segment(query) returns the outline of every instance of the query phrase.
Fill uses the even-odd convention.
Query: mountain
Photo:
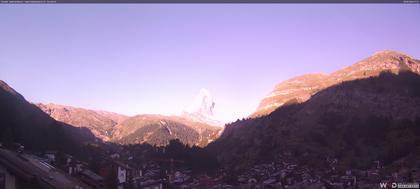
[[[123,121],[129,117],[127,116],[111,112],[103,111],[98,111],[61,105],[51,103],[47,104],[38,103],[37,106],[42,110],[53,118],[59,121],[78,127],[84,127],[89,129],[96,137],[101,139],[105,141],[109,141],[111,139],[113,130],[115,126]]]
[[[354,65],[326,76],[324,80],[327,84],[316,80],[325,76],[321,75],[313,75],[297,79],[305,84],[299,90],[308,88],[307,92],[296,93],[298,97],[290,96],[287,101],[270,113],[257,117],[253,117],[227,125],[221,136],[214,142],[208,145],[208,149],[218,156],[219,160],[229,167],[240,169],[261,162],[277,161],[288,157],[302,164],[314,167],[326,167],[325,160],[331,158],[337,158],[339,166],[349,169],[357,168],[362,169],[368,168],[374,161],[378,160],[386,165],[400,165],[404,159],[410,159],[405,164],[412,167],[420,166],[420,90],[419,61],[399,53],[386,51],[378,53]],[[278,86],[283,90],[287,90],[286,85],[298,86],[292,79]],[[310,94],[303,98],[299,98],[304,94]],[[331,86],[330,82],[336,83]]]
[[[191,145],[205,146],[210,142],[217,138],[222,128],[213,126],[182,117],[176,116],[150,115],[140,115],[129,117],[111,112],[91,110],[56,104],[46,104],[38,103],[37,106],[43,111],[58,121],[60,121],[78,127],[89,129],[96,137],[106,141],[114,142],[124,144],[135,144],[146,143],[154,145],[167,145],[171,139],[178,139],[185,144]]]
[[[304,102],[319,91],[326,88],[340,83],[345,81],[349,81],[357,79],[367,78],[377,76],[386,69],[397,74],[400,69],[408,70],[416,73],[420,73],[420,61],[402,53],[394,51],[381,51],[353,65],[329,74],[309,74],[296,77],[281,83],[276,86],[273,91],[268,94],[260,103],[256,111],[250,117],[256,117],[268,114],[290,101],[291,102],[295,101],[300,103]]]
[[[173,139],[179,139],[182,143],[190,145],[205,146],[210,142],[217,138],[221,129],[220,127],[211,126],[207,124],[192,121],[183,117],[174,116],[152,115],[138,115],[127,119],[115,127],[115,130],[112,141],[124,144],[130,144],[147,143],[160,146],[169,144],[169,141]]]
[[[298,102],[303,102],[307,100],[315,93],[319,90],[325,88],[331,84],[328,82],[323,82],[328,79],[328,75],[322,74],[306,74],[308,75],[299,76],[288,80],[277,85],[273,91],[266,96],[260,103],[255,113],[253,113],[252,117],[269,114],[277,108],[283,105],[292,100],[296,100]]]
[[[183,117],[190,120],[194,122],[198,122],[205,123],[209,125],[218,126],[222,126],[223,124],[215,118],[214,113],[214,109],[216,104],[213,99],[213,98],[210,93],[207,89],[202,88],[196,96],[192,105],[188,107],[189,108],[182,113],[182,117]]]
[[[25,100],[25,98],[4,82],[0,80],[0,142],[4,145],[9,146],[15,143],[19,143],[25,146],[25,149],[37,151],[48,150],[58,150],[73,154],[80,153],[85,143],[90,142],[94,142],[95,138],[91,132],[87,129],[77,129],[72,126],[55,120],[34,105]]]

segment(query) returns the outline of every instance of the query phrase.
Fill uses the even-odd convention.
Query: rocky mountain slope
[[[139,115],[131,117],[126,116],[110,112],[102,111],[98,111],[74,107],[55,104],[46,104],[38,103],[37,106],[46,113],[57,120],[77,127],[81,127],[89,129],[96,137],[106,141],[127,144],[131,144],[148,143],[154,145],[167,145],[171,139],[178,139],[185,144],[204,146],[218,137],[221,128],[209,125],[205,123],[198,122],[184,117],[156,115]]]
[[[126,144],[147,143],[160,146],[168,144],[171,139],[178,139],[185,144],[191,145],[205,146],[210,142],[217,138],[221,129],[220,127],[211,126],[205,123],[195,122],[185,118],[176,116],[150,115],[140,115],[129,118],[116,126],[113,136],[113,141],[120,143]]]
[[[34,105],[26,101],[25,98],[4,82],[0,80],[0,142],[4,145],[12,145],[15,143],[19,143],[25,146],[25,149],[30,150],[60,150],[64,152],[73,154],[80,153],[84,144],[88,142],[94,142],[95,138],[89,130],[85,129],[77,129],[72,126],[66,124],[55,120]]]
[[[325,80],[329,86],[325,88],[323,83],[312,80],[313,85],[298,85],[307,88],[313,87],[318,89],[309,90],[298,95],[308,94],[301,100],[297,97],[291,96],[286,102],[269,114],[255,118],[250,118],[227,125],[220,138],[208,146],[224,164],[239,168],[247,167],[259,162],[268,162],[280,159],[286,154],[303,164],[320,167],[325,166],[322,162],[327,158],[335,158],[339,160],[339,165],[347,169],[352,168],[364,169],[370,166],[372,162],[378,160],[387,165],[392,164],[402,159],[420,159],[420,95],[419,61],[402,54],[393,52],[381,52],[356,64],[327,76],[331,80]],[[304,79],[321,78],[325,76],[315,75]],[[420,165],[420,162],[410,162],[412,166]],[[285,82],[278,88],[286,86]],[[338,83],[333,85],[327,82]]]
[[[111,139],[113,130],[115,126],[123,121],[129,117],[127,116],[111,112],[90,110],[86,109],[69,106],[54,104],[50,103],[46,104],[38,103],[36,105],[42,110],[49,115],[58,121],[59,121],[78,127],[83,127],[87,128],[97,137],[105,141],[109,141]]]
[[[415,73],[420,73],[420,61],[402,53],[394,51],[381,51],[355,64],[327,75],[328,74],[309,74],[296,77],[281,83],[276,86],[273,91],[266,96],[264,98],[260,103],[256,111],[250,117],[256,117],[268,114],[290,101],[304,102],[317,92],[328,87],[347,81],[358,79],[366,78],[379,75],[382,71],[387,70],[397,74],[400,69],[410,70]]]

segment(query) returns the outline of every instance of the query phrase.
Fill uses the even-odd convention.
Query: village
[[[420,172],[418,168],[410,169],[404,168],[387,175],[385,169],[379,160],[372,163],[372,168],[365,170],[350,169],[342,170],[337,167],[339,163],[337,159],[328,157],[325,160],[328,166],[316,170],[300,164],[288,154],[282,155],[279,161],[268,163],[258,164],[236,176],[232,177],[229,171],[221,168],[211,174],[193,172],[187,167],[182,165],[182,161],[171,159],[156,159],[135,163],[133,156],[128,152],[120,153],[111,153],[93,165],[76,159],[69,155],[60,155],[55,151],[46,151],[39,155],[30,154],[24,151],[24,146],[13,149],[0,148],[0,167],[9,171],[9,175],[1,175],[3,180],[14,179],[24,184],[34,184],[26,179],[25,175],[31,175],[38,178],[36,180],[46,181],[53,188],[75,188],[80,189],[89,188],[102,189],[106,188],[127,189],[140,189],[191,188],[228,189],[232,188],[247,189],[256,189],[271,188],[275,189],[322,188],[346,189],[367,188],[379,188],[379,183],[398,182],[411,182],[420,180]],[[96,166],[96,171],[91,169]],[[38,185],[46,185],[41,183]]]

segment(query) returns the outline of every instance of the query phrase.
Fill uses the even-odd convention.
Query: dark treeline
[[[183,166],[187,167],[192,170],[197,172],[210,171],[217,169],[219,165],[215,156],[208,151],[207,149],[196,146],[191,146],[183,144],[180,140],[176,139],[170,141],[168,145],[164,146],[154,146],[147,144],[134,144],[122,146],[122,152],[129,153],[134,157],[133,161],[139,163],[146,161],[154,161],[169,164],[172,160],[176,166]]]

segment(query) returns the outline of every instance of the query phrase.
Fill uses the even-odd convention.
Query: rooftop
[[[64,189],[90,189],[90,187],[84,184],[78,180],[57,169],[45,162],[40,158],[36,156],[28,154],[23,153],[19,153],[5,149],[0,148],[0,164],[6,167],[10,172],[27,181],[36,180],[37,184],[44,188],[53,189],[57,188]]]

